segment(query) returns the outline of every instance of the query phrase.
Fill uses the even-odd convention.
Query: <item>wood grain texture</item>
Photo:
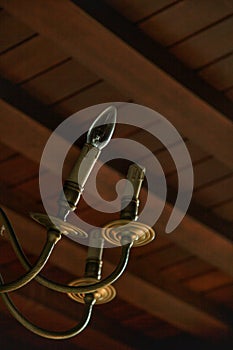
[[[220,271],[210,271],[201,275],[188,280],[183,281],[183,284],[189,288],[195,291],[204,292],[216,288],[218,288],[227,284],[233,283],[233,279],[230,277],[221,273],[218,272]]]
[[[20,42],[28,38],[29,38],[35,34],[35,31],[17,19],[11,16],[5,11],[4,10],[0,12],[0,35],[1,39],[0,44],[0,53],[4,51],[9,49]]]
[[[30,40],[20,45],[16,48],[1,55],[0,58],[0,68],[2,76],[10,80],[15,83],[19,83],[26,80],[26,81],[32,77],[39,74],[50,67],[58,64],[63,61],[68,59],[68,55],[65,53],[52,42],[38,35]]]
[[[224,166],[224,165],[213,158],[208,158],[194,165],[193,169],[194,175],[194,192],[198,191],[199,188],[203,188],[214,181],[216,184],[219,179],[220,182],[222,178],[226,176],[230,176],[233,172],[229,168]],[[177,185],[177,175],[178,174],[174,173],[169,176],[168,174],[168,181],[171,186],[176,187]],[[183,172],[181,168],[180,172]],[[185,171],[184,167],[183,171]]]
[[[202,202],[203,206],[212,207],[210,206],[215,206],[220,203],[225,201],[230,200],[233,198],[233,176],[226,177],[227,178],[217,182],[215,182],[203,188],[201,188],[194,193],[194,199],[200,202]]]
[[[10,12],[22,19],[49,38],[57,42],[61,47],[79,60],[90,69],[118,88],[121,93],[143,104],[156,109],[168,118],[180,132],[189,138],[195,138],[198,134],[198,142],[203,149],[217,155],[224,163],[232,165],[231,149],[232,137],[232,124],[227,120],[222,115],[185,89],[170,77],[148,61],[135,51],[71,3],[67,4],[66,1],[60,1],[54,6],[54,1],[48,1],[46,12],[40,1],[33,3],[30,13],[25,10],[24,6],[28,7],[28,1],[22,1],[20,8],[14,0],[5,2],[1,0],[1,4],[7,8]],[[220,40],[220,46],[225,46],[231,45],[231,26],[229,20],[224,22],[223,31],[217,28],[219,35],[224,35],[224,40]],[[52,20],[49,15],[50,11],[57,14]],[[202,130],[208,129],[208,133],[200,132],[200,125]],[[64,17],[70,18],[69,22],[64,21]],[[101,37],[102,47],[98,44]],[[210,42],[208,52],[211,52]],[[57,21],[61,24],[57,28]],[[104,46],[108,50],[102,50]]]
[[[226,55],[232,52],[233,48],[232,40],[233,32],[233,17],[230,17],[222,22],[194,36],[193,37],[175,45],[169,50],[174,54],[183,62],[193,69],[199,69],[203,66],[209,64],[214,61],[221,58]]]
[[[203,274],[213,269],[212,266],[199,259],[195,257],[192,256],[175,264],[171,264],[170,266],[165,267],[161,269],[160,274],[168,279],[171,278],[171,280],[181,281],[184,279],[190,279],[195,276],[201,274]]]
[[[206,293],[206,295],[216,302],[220,302],[226,305],[232,309],[233,309],[233,302],[232,298],[233,290],[233,284],[229,284],[231,285],[226,285],[219,288],[213,289]]]
[[[87,88],[80,92],[78,92],[72,96],[67,98],[60,102],[54,105],[54,110],[64,115],[70,115],[74,113],[90,106],[102,103],[110,102],[126,101],[130,99],[126,97],[119,91],[114,87],[107,83],[99,80],[91,86]]]
[[[78,61],[70,60],[33,79],[21,85],[25,89],[31,94],[37,98],[41,101],[46,104],[53,104],[62,99],[72,94],[77,93],[84,88],[97,82],[99,78],[77,62]]]
[[[158,14],[139,24],[139,27],[147,34],[160,43],[165,46],[169,46],[184,39],[194,35],[194,34],[229,15],[233,14],[233,6],[231,2],[218,0],[214,1],[208,0],[204,1],[200,0],[192,1],[188,0],[179,2],[168,8]]]
[[[37,176],[38,172],[39,169],[38,164],[31,162],[29,164],[26,158],[19,155],[17,155],[0,163],[0,180],[2,181],[6,179],[7,179],[8,185],[11,186],[19,184],[22,182],[26,181],[36,176]]]
[[[189,213],[171,236],[164,233],[176,193],[169,192],[163,213],[154,227],[159,237],[149,245],[133,250],[127,272],[117,284],[118,299],[104,308],[96,308],[90,333],[83,332],[84,342],[78,337],[71,343],[47,346],[52,349],[63,345],[68,350],[77,348],[93,349],[93,338],[101,341],[101,348],[136,349],[159,347],[159,339],[168,340],[169,347],[178,346],[175,337],[181,333],[181,340],[188,333],[210,339],[221,338],[223,342],[228,337],[231,320],[233,271],[232,267],[233,245],[226,234],[231,232],[232,212],[232,181],[228,181],[233,168],[232,155],[232,126],[222,113],[209,106],[210,100],[203,100],[165,73],[132,48],[130,40],[125,42],[94,20],[78,7],[67,1],[61,0],[54,5],[53,0],[48,0],[46,10],[40,0],[32,6],[30,2],[22,0],[22,10],[15,0],[6,1],[0,0],[14,15],[9,17],[25,21],[31,30],[42,33],[30,39],[23,39],[0,56],[0,70],[16,84],[20,84],[40,100],[62,113],[61,120],[77,110],[95,103],[118,100],[124,101],[129,99],[161,111],[177,127],[190,151],[194,166],[196,191],[194,199],[201,207],[191,204]],[[13,103],[0,101],[1,126],[0,163],[1,176],[0,193],[0,202],[12,209],[9,213],[26,249],[33,252],[33,262],[40,251],[46,233],[24,216],[28,210],[42,211],[37,176],[29,178],[26,170],[33,173],[33,163],[38,167],[43,148],[50,134],[48,129],[29,118],[31,114]],[[228,21],[224,10],[231,2],[218,0],[209,8],[198,0],[188,8],[189,1],[145,1],[143,6],[142,2],[109,0],[124,16],[129,17],[132,11],[132,22],[153,15],[147,8],[159,6],[155,17],[161,18],[180,6],[189,12],[194,5],[203,9],[198,16],[196,8],[187,16],[182,16],[182,11],[175,16],[180,19],[174,34],[184,43]],[[78,318],[76,310],[67,308],[66,298],[48,298],[43,289],[28,287],[18,298],[19,306],[28,303],[29,315],[43,311],[40,321],[44,324],[62,327]],[[86,249],[64,239],[58,247],[45,273],[56,279],[66,282],[83,272]],[[176,187],[175,165],[162,144],[144,132],[124,127],[117,130],[117,136],[129,137],[149,146],[162,165],[165,172],[175,179],[167,184]],[[231,54],[225,54],[197,72],[207,81],[226,93],[231,94]],[[118,173],[119,167],[102,167],[97,189],[108,199],[114,199],[115,183],[124,176],[125,167],[124,162],[119,162],[122,172]],[[16,339],[26,339],[22,347],[40,348],[35,338],[1,317],[1,330],[15,349],[20,346]],[[118,213],[100,215],[82,200],[79,206],[79,216],[100,226],[110,219],[118,218]],[[14,257],[0,241],[0,246],[4,251],[1,257],[9,278],[18,275],[19,267],[14,261]],[[104,275],[108,274],[118,261],[120,249],[116,248],[105,252]],[[80,150],[73,148],[65,164],[64,175],[68,173]],[[151,213],[156,210],[159,200],[154,194],[150,204]],[[57,195],[47,189],[52,204],[57,201]],[[39,122],[53,129],[44,119],[50,119],[48,112]],[[53,126],[60,122],[50,106],[54,121]],[[142,204],[146,199],[146,189],[142,189]],[[51,310],[51,315],[47,317],[45,311],[48,306]],[[215,45],[210,39],[210,48]],[[85,121],[89,126],[90,116]],[[53,317],[59,318],[58,322],[53,321]],[[11,172],[19,167],[19,172]],[[192,348],[195,342],[186,348]],[[40,60],[39,48],[42,56]]]
[[[11,149],[2,144],[0,144],[0,161],[1,161],[11,158],[11,157],[16,155],[17,153],[15,152]]]
[[[106,0],[106,2],[114,8],[125,16],[130,20],[134,22],[136,22],[140,20],[145,17],[152,15],[153,13],[161,10],[165,7],[177,1],[172,0],[159,0],[155,1],[151,0],[146,0],[143,2],[143,6],[141,6],[141,1],[139,0],[125,0],[127,1],[121,0]]]
[[[206,80],[217,89],[220,90],[224,90],[230,88],[233,84],[233,78],[232,74],[233,68],[233,56],[231,53],[230,55],[214,63],[199,71],[199,75]]]
[[[214,230],[201,223],[196,219],[186,215],[185,217],[173,234],[168,237],[182,247],[222,270],[231,275],[233,274],[232,264],[230,262],[232,261],[233,245],[229,240],[220,235]],[[39,163],[44,145],[50,134],[49,130],[32,120],[28,117],[17,111],[5,103],[1,102],[2,113],[1,124],[3,132],[1,136],[3,143],[19,151],[28,158]],[[115,184],[119,179],[119,173],[107,167],[102,167],[103,174],[99,183],[100,189],[103,188],[103,194],[107,184],[111,189],[115,180]],[[172,211],[172,205],[166,202],[163,214],[160,218],[156,225],[156,231],[163,233],[169,217]],[[67,176],[79,153],[77,149],[73,148],[72,152],[69,152],[69,156],[64,165],[64,176]],[[157,207],[161,200],[152,194],[150,204],[152,212]],[[94,223],[103,225],[109,218],[103,215],[94,219],[99,221]],[[53,165],[51,161],[49,165],[53,172]],[[205,244],[208,246],[208,251],[204,250]],[[95,217],[88,214],[89,220]],[[7,138],[10,133],[12,135],[11,139]],[[143,190],[141,194],[147,196]],[[227,190],[228,196],[230,192]]]
[[[232,222],[233,220],[233,200],[230,200],[223,204],[220,204],[220,205],[213,208],[214,213],[215,213],[226,220]]]
[[[180,262],[185,260],[191,256],[189,252],[176,246],[176,245],[171,244],[168,246],[166,246],[158,251],[153,252],[149,253],[145,258],[145,256],[137,258],[137,264],[140,264],[144,260],[146,260],[146,262],[150,267],[149,269],[151,273],[152,279],[154,278],[156,272],[160,271],[164,269],[169,266],[174,265]]]

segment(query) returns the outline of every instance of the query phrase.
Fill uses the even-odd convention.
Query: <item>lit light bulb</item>
[[[85,184],[102,150],[110,141],[114,131],[116,122],[117,110],[114,105],[108,107],[99,115],[90,128],[87,135],[87,140],[81,151],[81,152],[68,178],[65,182],[63,187],[64,193],[62,193],[59,202],[59,216],[65,220],[70,211],[74,211],[77,207],[82,192],[83,192]]]
[[[87,143],[92,145],[100,150],[104,148],[109,142],[110,141],[114,131],[116,122],[117,110],[115,106],[109,106],[101,113],[93,123],[90,128],[87,135]]]

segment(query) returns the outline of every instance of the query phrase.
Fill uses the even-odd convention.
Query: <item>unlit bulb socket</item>
[[[132,199],[129,197],[124,196],[121,202],[122,203],[122,207],[124,207],[121,211],[121,219],[133,221],[136,221],[138,218],[139,200],[135,198],[136,199]]]

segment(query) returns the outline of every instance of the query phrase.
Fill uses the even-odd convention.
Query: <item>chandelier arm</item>
[[[125,269],[127,265],[131,246],[132,246],[133,242],[122,245],[122,251],[119,263],[113,272],[107,277],[95,283],[89,285],[79,286],[70,286],[57,283],[50,280],[40,275],[36,275],[35,280],[44,286],[55,291],[65,293],[90,293],[96,291],[97,289],[105,287],[105,286],[113,283],[121,276]],[[15,252],[17,255],[22,265],[27,269],[31,269],[31,265],[23,251],[18,241],[17,237],[9,220],[3,210],[0,207],[2,216],[3,216],[4,220],[9,232],[11,242]]]
[[[6,214],[3,210],[4,209],[0,208],[0,212],[4,222],[4,227],[5,225],[8,232],[11,244],[14,251],[20,262],[25,269],[25,270],[29,270],[33,267],[32,266],[30,262],[24,252],[20,244],[17,236]]]
[[[130,249],[132,245],[132,243],[130,243],[122,247],[122,251],[119,263],[115,269],[110,275],[103,279],[95,283],[87,285],[79,286],[72,286],[60,284],[53,282],[43,278],[43,279],[44,280],[39,282],[48,288],[54,290],[58,292],[69,293],[90,293],[96,291],[96,290],[104,287],[115,282],[123,273],[127,265],[129,256]]]
[[[81,319],[77,325],[69,330],[56,332],[57,331],[50,331],[42,328],[32,323],[25,317],[21,313],[15,305],[12,300],[7,293],[3,293],[5,294],[1,294],[3,301],[10,312],[14,318],[26,328],[30,331],[44,338],[61,340],[62,339],[67,339],[75,336],[84,330],[88,324],[90,320],[93,306],[95,302],[94,295],[92,294],[87,294],[84,298],[85,303],[84,308]],[[0,279],[1,283],[4,283],[1,274]]]
[[[6,284],[2,284],[0,287],[0,293],[4,293],[14,291],[20,288],[30,282],[42,269],[46,263],[52,252],[55,245],[58,241],[60,239],[61,235],[59,232],[55,231],[48,231],[47,240],[41,253],[36,263],[32,268],[30,264],[27,266],[31,269],[24,275],[13,281]],[[9,230],[10,236],[12,239],[12,230],[13,230],[6,215],[1,208],[1,214],[3,214],[4,220]],[[16,247],[14,244],[14,248],[19,247],[20,247],[19,243],[13,231],[13,237],[16,238],[16,243],[17,241]],[[19,251],[17,252],[17,256],[21,255]],[[22,263],[22,259],[20,259],[21,261]]]
[[[22,287],[28,283],[33,279],[36,277],[36,276],[42,269],[45,265],[52,252],[56,242],[57,240],[55,235],[53,239],[48,239],[41,253],[39,258],[34,266],[26,273],[25,274],[14,281],[8,283],[0,286],[0,293],[12,292]]]

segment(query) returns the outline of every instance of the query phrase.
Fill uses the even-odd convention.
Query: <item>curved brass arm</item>
[[[58,240],[60,239],[61,235],[59,232],[53,231],[48,231],[47,240],[41,253],[35,265],[32,268],[30,264],[26,270],[30,270],[27,273],[16,280],[8,283],[0,285],[0,293],[4,293],[14,291],[20,288],[31,281],[41,270],[43,268],[47,261],[50,256],[53,249]],[[6,215],[1,208],[1,213],[3,216],[5,223],[6,221],[7,226],[10,230],[10,237],[12,234],[12,228]]]
[[[67,339],[75,336],[85,329],[90,319],[93,306],[95,302],[94,296],[91,294],[87,294],[84,298],[85,304],[83,313],[81,319],[78,324],[74,327],[68,330],[59,332],[46,330],[40,327],[35,325],[22,315],[13,302],[7,293],[3,293],[1,296],[5,304],[15,319],[19,322],[26,328],[32,332],[40,336],[51,339]],[[0,274],[0,280],[3,284],[3,280]]]
[[[96,291],[97,289],[105,287],[105,286],[113,283],[121,276],[125,269],[127,265],[128,261],[129,253],[132,243],[131,243],[124,246],[122,246],[122,252],[120,260],[117,266],[113,272],[107,277],[95,283],[88,285],[75,287],[75,286],[62,285],[62,284],[55,283],[46,279],[41,280],[41,276],[37,276],[40,278],[38,279],[36,278],[39,282],[48,288],[59,292],[68,293],[90,293]]]
[[[125,269],[127,265],[129,256],[130,249],[133,243],[133,242],[127,244],[122,246],[122,251],[119,263],[113,272],[107,277],[102,280],[90,285],[86,286],[78,286],[78,287],[59,284],[51,281],[41,275],[37,275],[35,279],[41,284],[46,287],[53,290],[60,292],[67,293],[90,293],[96,291],[96,290],[114,282],[121,276]],[[17,255],[21,263],[27,270],[31,268],[31,266],[21,247],[19,243],[16,235],[4,211],[0,208],[1,213],[3,217],[5,223],[9,231],[11,242],[15,252]]]

